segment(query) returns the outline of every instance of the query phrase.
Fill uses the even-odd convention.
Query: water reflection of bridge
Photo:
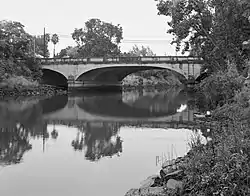
[[[155,106],[154,103],[150,110],[150,108],[138,108],[137,109],[135,105],[131,106],[124,103],[121,103],[119,97],[108,97],[106,101],[102,96],[102,101],[98,100],[98,97],[72,97],[68,99],[67,104],[62,108],[56,111],[50,112],[43,114],[43,119],[52,122],[57,122],[74,123],[81,122],[81,124],[85,122],[119,122],[123,124],[134,126],[140,126],[143,124],[148,126],[161,127],[166,127],[167,125],[170,127],[177,127],[189,125],[193,124],[193,115],[194,111],[187,108],[183,111],[179,112],[176,110],[180,108],[166,106],[168,111],[164,111],[164,107]],[[152,107],[156,107],[153,110]],[[180,105],[181,107],[185,105]]]

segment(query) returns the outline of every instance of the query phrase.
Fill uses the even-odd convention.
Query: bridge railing
[[[189,56],[156,56],[136,57],[123,57],[117,56],[119,57],[113,57],[93,58],[50,58],[38,59],[41,63],[43,65],[65,64],[75,64],[73,65],[82,64],[120,64],[133,63],[138,64],[157,63],[165,63],[163,62],[170,63],[177,63],[175,62],[182,63],[203,62],[203,60],[201,57]]]

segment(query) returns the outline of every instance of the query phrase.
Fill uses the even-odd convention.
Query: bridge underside
[[[123,66],[125,67],[116,67],[106,68],[96,69],[86,72],[82,74],[77,78],[76,79],[77,82],[82,82],[84,87],[93,86],[103,86],[101,87],[108,86],[120,87],[121,85],[122,80],[127,76],[133,73],[141,71],[150,70],[162,70],[165,68],[153,67],[142,67],[138,66],[130,67]],[[186,78],[180,74],[176,72],[172,71],[176,76],[177,77],[183,82],[186,81]]]
[[[135,66],[133,67],[113,67],[109,68],[95,69],[84,73],[79,76],[76,80],[80,80],[82,81],[86,80],[105,81],[121,81],[127,76],[132,73],[136,73],[135,72],[156,69],[161,70],[165,68],[153,67],[143,67]],[[177,74],[181,77],[179,78],[185,79],[185,77],[180,74]]]
[[[44,84],[45,84],[61,87],[68,88],[68,79],[62,74],[58,72],[52,70],[46,69],[41,70],[43,71],[43,75],[41,79],[41,83]]]
[[[111,67],[99,68],[88,71],[81,74],[72,79],[68,79],[62,74],[58,72],[51,70],[47,69],[43,69],[43,73],[42,82],[46,84],[58,86],[63,87],[67,87],[70,89],[74,89],[103,88],[107,87],[113,89],[121,89],[121,84],[123,79],[130,74],[133,73],[140,71],[151,70],[157,70],[155,69],[162,70],[166,68],[164,68],[149,66],[145,67],[145,66],[121,66],[117,67]],[[181,82],[185,82],[186,78],[178,72],[172,71],[172,72]]]

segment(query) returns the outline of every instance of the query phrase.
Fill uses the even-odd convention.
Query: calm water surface
[[[175,158],[184,155],[189,149],[188,142],[194,133],[193,111],[190,105],[192,98],[184,91],[180,89],[171,89],[164,91],[146,91],[146,90],[104,94],[83,93],[67,96],[59,96],[48,99],[5,100],[0,102],[0,194],[4,196],[56,196],[83,195],[98,196],[103,195],[116,196],[123,195],[131,188],[139,187],[141,182],[151,175],[158,173],[163,159]]]

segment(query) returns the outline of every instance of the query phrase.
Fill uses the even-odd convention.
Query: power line
[[[153,38],[155,39],[150,38],[152,39],[125,39],[122,41],[170,41],[172,40],[164,39],[159,39]],[[72,36],[70,35],[62,34],[58,34],[58,36],[64,38],[68,38],[72,39]]]
[[[128,43],[132,42],[132,43],[136,42],[140,43],[151,42],[156,42],[154,43],[159,42],[173,42],[170,40],[129,40],[123,39],[125,40],[121,40],[121,42]]]
[[[161,43],[165,42],[165,43],[167,42],[168,43],[172,42],[172,40],[162,39],[124,39],[120,41],[122,42],[120,43]],[[72,39],[72,37],[63,35],[59,35],[59,39],[60,38]]]
[[[145,39],[140,38],[138,39],[139,38],[133,39],[125,39],[121,40],[121,43],[146,43],[151,42],[149,43],[156,42],[172,42],[172,40],[166,39],[160,39],[156,37],[154,38],[147,39],[143,38]],[[56,34],[60,37],[58,38],[72,39],[72,36],[68,34]]]

